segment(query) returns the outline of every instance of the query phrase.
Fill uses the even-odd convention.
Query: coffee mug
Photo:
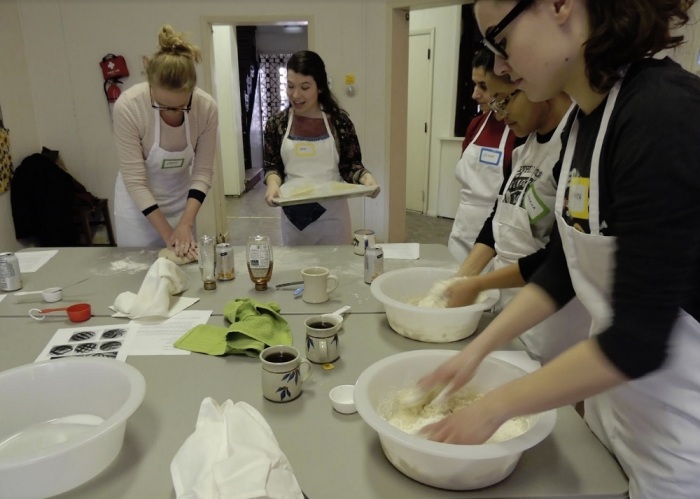
[[[372,247],[376,245],[375,234],[373,230],[365,229],[360,229],[353,232],[353,249],[355,254],[360,255],[364,255],[366,247]]]
[[[306,268],[301,271],[303,279],[304,289],[303,288],[302,298],[305,302],[314,304],[319,303],[323,303],[329,300],[329,293],[336,289],[339,283],[338,277],[330,273],[328,268],[318,267],[310,267]]]
[[[327,314],[311,317],[305,320],[306,336],[306,358],[313,363],[322,364],[336,361],[340,357],[338,334],[343,321],[341,315]]]
[[[292,346],[278,345],[268,347],[261,352],[259,357],[262,363],[262,391],[265,398],[274,402],[288,402],[298,398],[302,391],[303,381],[307,380],[311,373],[311,365],[307,359],[301,357],[299,350]]]

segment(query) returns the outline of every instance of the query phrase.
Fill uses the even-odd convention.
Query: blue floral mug
[[[261,352],[259,357],[262,364],[262,391],[265,398],[274,402],[288,402],[297,399],[302,391],[303,382],[311,376],[311,365],[308,360],[302,357],[298,349],[292,346],[283,345],[269,346]]]
[[[342,316],[338,314],[326,314],[318,316],[310,317],[305,321],[306,335],[306,358],[313,363],[322,364],[333,362],[339,358],[340,354],[338,334],[343,322]]]

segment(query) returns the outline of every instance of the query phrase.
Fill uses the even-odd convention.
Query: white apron
[[[287,176],[291,179],[300,178],[310,178],[324,180],[342,181],[339,171],[339,155],[325,113],[321,113],[328,134],[327,138],[313,141],[290,139],[289,134],[292,127],[293,110],[290,109],[286,133],[282,141],[281,154]],[[333,199],[319,203],[325,210],[321,216],[301,230],[290,221],[284,212],[280,218],[283,244],[287,246],[324,244],[331,245],[350,244],[352,236],[349,207],[347,199]]]
[[[553,169],[560,156],[561,133],[570,114],[571,108],[563,118],[547,144],[538,144],[536,134],[531,134],[524,145],[513,152],[513,170],[499,202],[493,220],[493,231],[495,246],[494,271],[513,264],[521,258],[545,248],[554,219],[554,208],[556,196],[556,184],[553,178]],[[590,316],[576,297],[559,311],[520,336],[530,355],[542,363],[546,363],[574,344],[587,338],[590,326]],[[495,308],[500,312],[514,297],[521,288],[501,289],[499,301]],[[503,197],[515,191],[517,199],[504,201]]]
[[[186,206],[190,183],[192,167],[195,155],[190,136],[189,113],[185,112],[183,124],[187,143],[185,150],[173,152],[164,150],[160,146],[161,117],[158,110],[154,110],[155,114],[155,124],[154,143],[145,161],[146,172],[148,187],[162,212],[173,228],[178,224]],[[130,197],[120,171],[116,179],[114,208],[116,236],[118,247],[161,247],[165,245],[159,234]]]
[[[460,193],[460,201],[448,242],[448,249],[456,260],[461,263],[465,260],[471,251],[485,221],[490,215],[504,179],[503,171],[506,143],[510,130],[506,125],[498,149],[475,145],[476,141],[490,120],[495,119],[492,112],[490,113],[473,139],[465,149],[456,167],[456,177],[462,186]]]
[[[615,455],[630,479],[630,495],[631,499],[696,498],[700,495],[700,410],[698,402],[700,390],[700,324],[680,309],[671,334],[666,362],[661,369],[589,399],[585,400],[585,419],[592,430]],[[593,318],[591,335],[601,333],[612,321],[611,297],[616,245],[615,237],[601,235],[599,224],[599,158],[606,130],[621,85],[619,81],[609,94],[592,158],[589,193],[578,190],[585,197],[588,193],[590,234],[578,231],[563,220],[562,213],[578,128],[576,119],[567,145],[557,194],[556,215],[569,270],[576,293]]]

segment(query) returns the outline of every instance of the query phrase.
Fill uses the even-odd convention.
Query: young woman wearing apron
[[[473,139],[465,149],[456,167],[456,177],[462,186],[460,193],[460,201],[448,242],[448,249],[457,261],[461,263],[467,258],[473,247],[485,220],[489,217],[504,179],[503,169],[505,160],[507,143],[510,131],[508,127],[504,127],[498,147],[486,147],[475,144],[486,128],[497,123],[494,113],[490,112],[481,127]]]
[[[349,205],[347,199],[332,199],[316,203],[284,207],[281,222],[283,245],[349,244],[351,244],[351,231]],[[316,139],[308,139],[290,136],[293,122],[294,110],[290,108],[286,132],[282,141],[281,156],[288,179],[305,178],[329,181],[342,181],[338,168],[339,157],[325,112],[321,113],[326,132],[326,136]]]
[[[169,129],[184,129],[187,144],[184,150],[175,152],[167,151],[160,147],[161,135],[161,118],[158,110],[154,110],[155,116],[155,128],[154,143],[145,161],[146,174],[149,189],[158,203],[158,207],[163,213],[171,226],[175,227],[179,222],[186,205],[190,183],[190,175],[195,155],[190,136],[189,113],[184,111],[184,123],[179,127]],[[117,177],[115,189],[115,228],[118,245],[124,247],[154,247],[163,246],[162,238],[130,197],[120,172]]]
[[[537,143],[537,134],[532,133],[523,146],[513,151],[513,165],[535,165],[526,169],[514,168],[503,193],[517,196],[515,200],[499,200],[493,220],[493,233],[495,244],[494,271],[516,263],[522,258],[542,250],[554,223],[554,208],[557,188],[552,173],[560,154],[560,147],[549,147],[550,141],[543,146]],[[531,356],[544,363],[552,359],[572,345],[586,338],[590,324],[590,316],[577,298],[573,298],[569,303],[549,318],[519,336]],[[497,311],[502,310],[518,292],[519,288],[500,289],[500,299],[496,306]],[[560,143],[561,134],[571,110],[569,110],[554,131],[550,140]],[[517,184],[522,187],[514,190],[509,187]]]
[[[700,493],[700,444],[700,429],[698,425],[700,382],[698,363],[700,356],[700,323],[681,309],[671,333],[666,360],[662,369],[585,400],[585,418],[591,429],[615,455],[630,478],[630,497],[688,497],[687,492],[694,489],[693,495]],[[578,183],[560,181],[556,203],[557,221],[573,285],[577,295],[593,318],[590,334],[595,335],[606,329],[612,321],[612,277],[614,272],[616,237],[601,235],[599,212],[600,181],[600,156],[608,124],[623,81],[618,81],[609,94],[595,145],[591,166],[588,204],[590,233],[585,233],[566,223],[561,215],[566,204],[572,209]],[[578,120],[575,121],[568,141],[560,178],[568,180],[578,131]]]

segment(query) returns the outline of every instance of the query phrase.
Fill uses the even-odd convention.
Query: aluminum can
[[[15,291],[21,289],[23,285],[21,275],[19,263],[18,259],[14,253],[7,252],[5,253],[0,253],[0,290],[5,291]]]
[[[369,247],[365,249],[364,262],[364,283],[370,284],[377,277],[382,274],[384,269],[383,261],[383,251],[381,247]]]
[[[216,259],[217,279],[221,281],[233,280],[235,278],[234,259],[234,253],[231,244],[227,243],[220,243],[216,245]]]

